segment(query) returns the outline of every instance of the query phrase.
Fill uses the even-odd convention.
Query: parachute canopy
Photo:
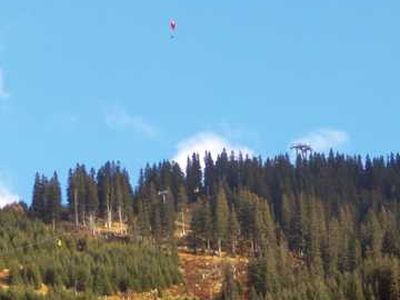
[[[171,31],[175,31],[176,25],[176,21],[173,19],[171,19],[170,22],[170,27]]]

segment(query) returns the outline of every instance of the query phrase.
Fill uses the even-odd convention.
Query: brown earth
[[[8,285],[10,274],[10,270],[8,269],[4,269],[0,271],[0,288],[4,289],[8,289],[9,287],[9,283]]]
[[[224,254],[220,256],[205,254],[196,254],[181,249],[179,253],[181,268],[184,280],[183,284],[172,287],[162,292],[162,298],[157,298],[157,291],[142,293],[135,293],[129,298],[106,298],[109,299],[134,299],[143,300],[166,299],[185,299],[185,297],[192,299],[201,299],[207,300],[212,299],[220,293],[222,287],[225,265],[229,264],[233,266],[235,278],[241,282],[243,286],[247,286],[247,271],[248,259],[242,256],[229,257]]]

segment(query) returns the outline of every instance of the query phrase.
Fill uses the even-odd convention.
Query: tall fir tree
[[[217,248],[219,255],[221,255],[222,249],[222,244],[226,241],[228,230],[228,226],[229,210],[227,198],[222,183],[219,184],[217,197],[215,199],[214,212],[213,216],[214,222],[213,220],[214,228],[214,238]]]
[[[46,210],[53,228],[53,230],[55,230],[56,222],[59,218],[59,216],[61,208],[61,191],[60,184],[58,178],[58,176],[56,172],[54,172],[53,176],[50,180],[46,189],[47,201],[46,206]]]
[[[229,250],[232,255],[236,255],[237,250],[237,246],[240,235],[240,226],[236,212],[236,208],[232,205],[230,211],[229,210],[228,229],[228,241],[230,248],[230,250]]]
[[[34,216],[41,218],[42,218],[45,211],[46,202],[45,201],[45,182],[44,177],[43,177],[38,173],[36,173],[35,178],[33,190],[32,202],[31,203],[30,209]]]
[[[198,196],[202,189],[202,169],[201,167],[199,155],[195,153],[193,153],[192,158],[188,158],[188,161],[186,169],[186,174],[187,194],[188,196],[190,201],[192,202],[196,201]]]

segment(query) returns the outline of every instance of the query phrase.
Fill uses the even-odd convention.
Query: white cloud
[[[11,203],[18,202],[19,200],[19,196],[8,189],[3,182],[0,182],[0,208],[2,208],[6,205]]]
[[[206,151],[210,152],[214,160],[222,151],[225,148],[228,152],[233,151],[237,154],[240,152],[244,155],[253,155],[253,151],[245,146],[230,143],[229,141],[222,137],[214,133],[210,132],[201,132],[180,142],[177,146],[177,151],[172,160],[176,162],[180,165],[182,169],[185,169],[187,161],[187,157],[192,155],[194,153],[198,153],[201,158],[201,164],[203,164],[203,158]]]
[[[9,95],[5,88],[5,83],[3,70],[0,66],[0,98],[7,98]]]
[[[320,130],[313,131],[302,137],[296,139],[292,141],[292,144],[298,143],[302,143],[310,145],[314,151],[319,152],[324,152],[329,151],[332,147],[332,149],[337,148],[343,145],[348,142],[349,136],[346,132],[334,129],[318,129]]]
[[[110,109],[106,114],[105,119],[106,125],[115,130],[126,129],[132,129],[135,131],[148,137],[153,137],[156,135],[156,131],[153,126],[152,126],[140,116],[133,116],[129,115],[126,111],[119,107],[115,106]]]

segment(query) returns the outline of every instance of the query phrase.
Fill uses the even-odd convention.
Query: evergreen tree
[[[150,221],[151,225],[152,233],[156,240],[160,240],[162,236],[162,227],[161,212],[161,208],[163,203],[162,198],[157,193],[155,188],[153,184],[150,184],[147,190],[146,199],[149,202],[151,206],[151,212]]]
[[[43,218],[45,210],[46,203],[45,198],[45,178],[39,175],[41,174],[37,173],[36,172],[34,184],[32,200],[30,209],[34,216],[36,216],[40,218]]]
[[[174,205],[175,201],[173,197],[172,193],[170,189],[168,189],[167,188],[165,197],[161,204],[161,209],[160,214],[161,212],[162,233],[164,237],[168,238],[173,237],[175,230],[175,210]]]
[[[99,206],[101,215],[105,218],[107,227],[111,227],[112,223],[112,209],[113,209],[112,205],[115,201],[114,200],[114,189],[112,177],[112,173],[114,168],[114,164],[107,162],[103,167],[99,169],[97,176],[98,191],[99,197]]]
[[[56,172],[54,172],[53,176],[50,180],[47,187],[46,188],[47,201],[46,206],[47,215],[49,216],[49,221],[51,221],[54,231],[56,222],[59,218],[59,216],[61,208],[61,191],[60,184],[58,180],[58,177]]]
[[[211,209],[209,203],[206,199],[202,199],[199,206],[193,210],[191,223],[191,227],[194,238],[202,240],[207,249],[210,250],[210,241],[212,237],[212,226]]]
[[[228,224],[228,239],[230,247],[230,250],[231,254],[236,255],[236,250],[238,241],[240,234],[240,227],[236,213],[235,207],[232,205],[229,215]]]
[[[96,179],[96,173],[93,167],[90,171],[90,175],[86,177],[85,187],[86,193],[86,201],[85,199],[86,206],[86,210],[89,217],[89,223],[91,230],[94,230],[95,222],[95,217],[98,212],[99,206],[99,201],[97,184]]]
[[[216,187],[215,185],[217,181],[217,176],[213,159],[210,152],[206,152],[204,160],[204,166],[205,164],[204,171],[204,193],[208,196],[215,195],[216,191]]]
[[[202,171],[200,162],[199,155],[194,153],[191,159],[188,158],[188,160],[186,170],[186,177],[187,193],[189,200],[189,201],[193,202],[197,200],[198,195],[202,188]]]
[[[219,255],[221,255],[222,247],[222,243],[226,240],[228,231],[228,223],[229,211],[228,204],[224,189],[222,184],[219,184],[218,194],[215,200],[214,214],[213,216],[214,222],[213,220],[214,228],[214,237],[217,247]]]
[[[282,227],[285,233],[288,234],[290,230],[290,224],[292,217],[291,213],[293,212],[292,207],[294,200],[292,195],[283,194],[282,198],[281,209],[281,217],[280,215]]]
[[[150,236],[151,232],[150,211],[150,203],[143,198],[139,198],[137,199],[138,213],[138,220],[137,224],[140,234],[142,237],[146,237]]]
[[[240,299],[239,291],[237,283],[235,279],[234,274],[233,267],[230,265],[226,265],[228,266],[225,266],[224,274],[224,278],[222,290],[222,295],[221,299],[226,300],[235,300]]]
[[[78,164],[74,170],[69,170],[68,185],[68,192],[67,190],[68,198],[68,202],[70,210],[73,211],[75,225],[79,227],[80,221],[85,225],[85,205],[86,193],[85,184],[86,172],[84,166]]]

